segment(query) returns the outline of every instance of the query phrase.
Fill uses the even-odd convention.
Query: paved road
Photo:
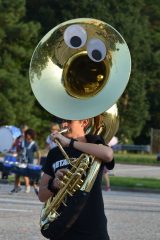
[[[108,218],[108,227],[111,239],[112,240],[160,240],[160,195],[156,194],[128,192],[120,192],[112,191],[110,192],[103,192],[105,208],[105,212]],[[28,194],[24,193],[20,193],[13,195],[9,195],[8,193],[12,186],[6,184],[1,184],[0,187],[0,240],[44,240],[40,233],[39,228],[39,216],[42,205],[38,200],[36,196],[33,191]]]
[[[134,165],[120,164],[116,163],[115,167],[112,173],[112,171],[110,172],[116,176],[122,176],[133,177],[137,177],[144,178],[142,177],[153,178],[160,179],[160,166],[152,166],[138,165]]]
[[[12,188],[14,186],[10,186],[6,184],[1,184],[0,187],[0,240],[11,240],[9,239],[16,240],[44,240],[44,239],[41,235],[39,229],[39,216],[42,205],[33,191],[31,193],[27,194],[22,192],[15,194],[10,195],[9,192]]]
[[[154,194],[130,192],[120,192],[112,191],[110,192],[103,192],[105,206],[106,214],[108,218],[108,227],[110,235],[111,240],[159,240],[160,238],[160,194]]]

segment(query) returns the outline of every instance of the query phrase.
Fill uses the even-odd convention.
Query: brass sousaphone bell
[[[63,119],[76,120],[84,119],[94,117],[104,112],[112,107],[117,101],[122,94],[128,82],[131,68],[131,61],[129,49],[123,37],[113,27],[106,23],[99,20],[87,18],[80,18],[67,21],[57,26],[48,32],[42,39],[37,46],[34,52],[31,60],[29,73],[31,86],[34,94],[40,104],[50,113]]]

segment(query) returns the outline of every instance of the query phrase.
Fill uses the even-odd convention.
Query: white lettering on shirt
[[[61,167],[69,165],[68,161],[65,159],[61,159],[63,160],[56,161],[52,166],[52,167],[54,170],[55,173],[56,171],[56,169],[61,168]]]

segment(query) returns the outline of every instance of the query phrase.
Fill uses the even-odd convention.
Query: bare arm
[[[49,144],[47,143],[46,142],[45,148],[47,151],[51,151],[49,150],[51,149]]]
[[[112,161],[113,157],[113,152],[112,148],[109,147],[105,145],[101,144],[88,143],[79,141],[75,141],[73,147],[74,145],[74,148],[88,154],[92,155],[101,160],[104,162],[108,162]],[[56,138],[61,142],[62,146],[67,147],[69,146],[71,139],[67,138],[59,133],[55,133],[54,137]]]
[[[113,157],[113,150],[109,147],[102,144],[85,143],[83,142],[75,141],[74,144],[74,148],[81,151],[94,156],[99,159],[100,159],[104,162],[108,162],[112,161]]]
[[[40,201],[43,202],[45,202],[54,194],[50,191],[49,191],[47,187],[48,187],[48,182],[50,178],[51,180],[51,176],[48,175],[44,173],[42,176],[40,183],[38,196]]]
[[[40,164],[41,154],[39,150],[36,152],[38,163],[39,164]]]

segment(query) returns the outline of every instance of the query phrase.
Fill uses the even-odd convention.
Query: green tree
[[[28,74],[29,64],[31,56],[33,49],[33,45],[37,37],[40,28],[40,24],[29,21],[26,20],[25,11],[25,0],[9,1],[11,0],[0,0],[0,26],[1,24],[0,33],[0,50],[1,54],[0,59],[0,87],[1,91],[0,100],[0,106],[1,124],[19,125],[25,123],[31,126],[35,119],[34,112],[34,99],[30,93],[31,92],[28,78]]]
[[[150,103],[149,109],[150,117],[149,121],[147,121],[145,126],[142,132],[146,138],[150,139],[150,132],[151,128],[153,128],[160,129],[160,66],[160,27],[159,29],[160,21],[160,5],[159,1],[155,0],[155,1],[146,0],[146,5],[144,9],[144,13],[148,16],[149,22],[149,27],[151,43],[151,52],[149,60],[147,66],[148,79],[147,86],[147,96]]]
[[[139,136],[149,116],[148,111],[148,102],[146,92],[146,85],[148,77],[147,74],[147,68],[146,64],[149,58],[151,50],[150,45],[150,35],[148,30],[149,24],[146,16],[141,16],[145,5],[144,1],[136,1],[134,0],[130,1],[126,0],[117,4],[117,1],[110,1],[109,11],[113,13],[113,26],[117,27],[118,31],[123,35],[129,47],[131,55],[132,64],[131,75],[127,87],[122,96],[119,100],[118,103],[120,119],[120,126],[118,134],[119,137],[122,142],[132,142],[135,137]]]

